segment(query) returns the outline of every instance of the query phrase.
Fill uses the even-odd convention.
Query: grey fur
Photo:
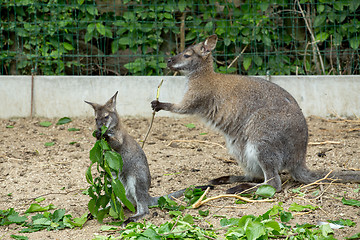
[[[151,184],[151,176],[146,156],[143,150],[133,137],[130,136],[121,124],[116,108],[116,103],[117,91],[114,96],[103,105],[84,101],[93,107],[95,112],[96,121],[97,135],[101,132],[101,128],[104,124],[108,129],[104,135],[111,148],[117,152],[122,156],[123,164],[123,168],[121,173],[119,173],[120,180],[125,187],[126,195],[129,200],[137,209],[137,213],[127,219],[124,224],[135,221],[143,217],[149,213],[149,206],[157,205],[159,197],[151,197],[148,192]],[[168,195],[170,197],[179,197],[184,193],[185,189]]]
[[[168,67],[173,70],[182,72],[188,79],[188,89],[180,104],[166,103],[155,100],[151,103],[153,109],[157,111],[162,110],[183,114],[196,114],[224,135],[229,152],[235,157],[238,163],[245,170],[245,176],[222,177],[211,181],[212,184],[220,184],[241,181],[250,181],[261,179],[281,191],[281,180],[279,174],[282,170],[287,170],[295,180],[304,183],[310,183],[322,177],[326,174],[310,172],[306,165],[306,152],[308,140],[308,130],[305,118],[297,102],[286,90],[275,84],[260,78],[237,75],[215,73],[213,69],[213,61],[211,51],[215,48],[217,41],[217,35],[212,35],[203,42],[191,46],[181,53],[168,60]],[[344,182],[360,182],[360,175],[353,172],[338,172],[332,175]],[[238,186],[227,191],[232,193],[241,191],[256,184]]]

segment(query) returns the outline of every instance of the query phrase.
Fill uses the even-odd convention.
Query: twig
[[[213,142],[208,141],[196,140],[173,140],[167,145],[169,146],[174,142],[194,142],[207,144],[211,144],[216,145],[224,149],[226,149],[223,145]]]
[[[154,119],[156,112],[154,109],[152,113],[152,118],[150,124],[150,125],[144,139],[142,143],[142,149],[144,146],[146,141],[152,127]],[[159,99],[160,89],[161,86],[163,82],[163,79],[161,79],[161,81],[159,85],[158,84],[156,99],[157,100]]]
[[[203,201],[200,202],[196,204],[196,203],[192,205],[192,208],[197,208],[206,203],[210,201],[216,200],[222,198],[235,198],[249,203],[266,202],[271,202],[275,201],[272,199],[254,200],[244,197],[234,194],[222,194],[224,195],[219,195],[214,197],[208,198]]]
[[[52,192],[40,195],[36,197],[30,198],[28,199],[37,199],[37,198],[49,195],[58,194],[63,195],[67,195],[67,194],[81,190],[82,189],[74,189],[76,190],[72,190],[67,192]]]
[[[341,142],[335,141],[325,141],[321,142],[309,142],[308,145],[318,145],[333,144],[341,144]]]
[[[201,203],[204,198],[210,189],[210,187],[207,187],[207,188],[202,195],[192,206],[192,208],[197,208],[201,205],[202,205]]]
[[[304,12],[299,1],[300,0],[297,0],[298,6],[302,15],[304,19],[304,21],[309,32],[312,40],[312,44],[313,46],[316,50],[319,58],[323,73],[325,76],[325,70],[323,61],[321,55],[320,51],[316,42],[316,40],[313,32],[309,24],[307,17],[306,17]]]
[[[313,182],[313,183],[308,184],[301,187],[299,188],[301,189],[306,188],[313,185],[319,184],[319,181],[320,182],[324,180],[329,180],[336,181],[336,180],[328,178],[328,177],[333,171],[332,169],[326,176]],[[323,183],[320,183],[320,185],[321,184]]]
[[[185,47],[185,24],[186,12],[183,12],[180,18],[181,21],[180,26],[180,52],[184,51]]]
[[[249,45],[248,43],[243,49],[239,55],[235,58],[227,68],[228,70],[237,60],[245,51]]]
[[[193,204],[192,207],[193,208],[197,208],[206,203],[210,201],[211,201],[222,198],[234,198],[247,202],[251,203],[260,202],[271,202],[275,201],[271,199],[258,200],[254,200],[244,197],[234,194],[224,194],[202,200],[206,195],[210,188],[207,188],[205,192],[203,194],[198,200],[198,201]]]
[[[207,203],[206,205],[211,207],[220,208],[227,208],[234,209],[232,208],[239,209],[247,209],[247,207],[233,206],[218,206],[210,204]]]

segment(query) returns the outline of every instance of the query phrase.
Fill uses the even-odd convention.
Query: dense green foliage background
[[[215,53],[217,71],[252,75],[279,74],[289,75],[294,74],[359,74],[360,16],[360,1],[356,0],[329,1],[325,0],[236,0],[230,1],[199,0],[153,1],[119,0],[2,0],[0,8],[1,19],[0,26],[0,49],[1,73],[5,75],[25,74],[52,75],[163,75],[172,74],[166,67],[166,58],[179,52],[186,46],[205,39],[209,35],[215,33],[220,37]]]

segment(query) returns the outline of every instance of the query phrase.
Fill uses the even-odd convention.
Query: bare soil
[[[63,208],[74,217],[79,217],[87,211],[88,196],[82,193],[88,186],[85,177],[85,171],[90,164],[89,152],[95,141],[92,135],[94,124],[94,118],[76,119],[65,125],[56,125],[57,119],[21,118],[22,119],[0,120],[0,209],[14,208],[22,214],[38,196],[43,196],[47,199],[40,205],[54,204],[58,209]],[[223,137],[202,124],[199,120],[192,118],[173,119],[156,117],[153,128],[144,148],[149,163],[152,176],[152,186],[150,191],[152,195],[163,195],[193,185],[202,185],[214,178],[231,174],[241,174],[241,170],[229,155],[224,147],[225,143]],[[320,221],[346,219],[356,222],[356,226],[335,230],[335,238],[340,239],[360,232],[360,208],[352,206],[342,205],[341,198],[360,200],[359,184],[346,184],[316,185],[304,188],[305,197],[291,191],[302,185],[290,179],[283,184],[283,191],[276,194],[272,203],[255,203],[243,205],[234,204],[235,200],[222,198],[201,207],[202,210],[210,210],[210,216],[199,222],[200,226],[207,227],[211,223],[216,227],[221,219],[215,216],[240,217],[246,214],[260,215],[264,213],[274,205],[283,202],[285,210],[294,202],[304,205],[311,204],[321,208],[313,211],[299,214],[288,224],[305,223],[316,224]],[[332,170],[360,169],[360,120],[329,120],[316,117],[307,118],[310,131],[310,142],[320,145],[309,144],[307,161],[310,168]],[[82,229],[69,229],[58,231],[43,231],[25,234],[30,239],[91,239],[97,234],[108,235],[100,231],[100,224],[95,220],[89,220]],[[132,136],[140,142],[148,129],[150,119],[140,118],[123,118],[123,122]],[[170,220],[168,213],[154,207],[145,219],[157,225]],[[18,234],[19,227],[15,225],[0,226],[0,239],[10,239],[11,234]],[[222,194],[232,185],[222,185],[209,192],[208,197]],[[40,127],[39,122],[47,120],[53,123],[50,127]],[[184,211],[193,215],[198,215],[198,210],[190,209]],[[195,128],[190,129],[184,125],[194,122]],[[67,128],[79,128],[81,131],[71,132]],[[53,146],[45,147],[45,142],[55,142]]]

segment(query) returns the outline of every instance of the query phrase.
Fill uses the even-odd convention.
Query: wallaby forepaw
[[[151,103],[151,105],[152,109],[156,111],[156,112],[162,110],[161,105],[161,103],[157,100],[153,100]]]

